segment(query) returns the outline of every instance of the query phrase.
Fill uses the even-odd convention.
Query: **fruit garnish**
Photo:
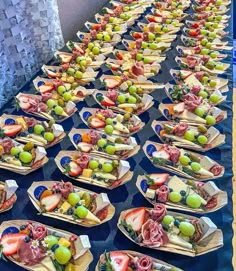
[[[6,234],[1,238],[0,242],[2,247],[2,253],[6,256],[10,256],[16,253],[21,245],[24,241],[25,237],[27,237],[27,235],[22,233],[16,233],[12,234],[8,233],[10,234]]]
[[[127,225],[131,226],[134,231],[136,232],[141,230],[142,226],[143,225],[145,220],[146,210],[144,207],[140,207],[140,208],[135,209],[131,211],[127,214],[126,213],[125,219],[124,219]]]

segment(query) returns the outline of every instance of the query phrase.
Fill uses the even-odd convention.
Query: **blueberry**
[[[116,123],[117,125],[117,121],[113,121],[114,126]]]
[[[32,230],[29,235],[29,236],[32,240],[33,237]]]
[[[53,109],[56,108],[57,105],[55,105],[54,104]]]
[[[54,252],[56,251],[56,250],[59,246],[60,245],[56,244],[52,246],[51,250]]]
[[[82,205],[79,203],[77,203],[74,207],[76,208]]]
[[[102,138],[107,138],[107,136],[108,135],[104,134],[103,133]]]
[[[27,235],[24,239],[24,240],[27,244],[30,240],[30,237],[28,236]]]
[[[181,200],[181,203],[185,205],[186,205],[186,196],[183,196]]]
[[[174,223],[174,224],[177,228],[178,226],[179,228],[180,222],[179,220],[175,220]]]
[[[186,191],[182,190],[180,192],[181,196],[185,196],[186,195]]]
[[[26,229],[26,226],[25,225],[21,225],[20,228],[21,231]]]
[[[94,173],[91,177],[94,179],[96,179],[96,175]]]
[[[25,132],[21,132],[20,131],[19,136],[24,137],[28,136],[27,135]]]
[[[172,188],[169,188],[169,191],[170,193],[174,191],[173,190]]]
[[[28,130],[29,133],[33,133],[34,129],[31,127],[29,127]]]
[[[57,194],[60,194],[61,192],[60,188],[59,190],[58,188],[56,191]]]
[[[99,164],[98,167],[100,169],[102,169],[102,164]]]
[[[41,134],[43,137],[45,133],[45,131],[42,131]]]
[[[167,225],[164,225],[162,226],[165,231],[168,232],[169,228]]]
[[[73,208],[69,208],[67,211],[68,216],[69,215],[73,215],[74,213],[74,212]]]
[[[127,99],[124,101],[128,102],[129,100],[129,98],[125,98]]]
[[[103,149],[104,148],[100,147],[99,146],[98,151],[102,152],[100,151],[103,151]]]

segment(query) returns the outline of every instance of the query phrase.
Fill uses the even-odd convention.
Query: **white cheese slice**
[[[33,266],[33,270],[36,271],[48,271],[48,270],[52,271],[56,271],[56,269],[50,257],[46,256],[48,257],[45,258],[37,264]]]
[[[76,252],[74,256],[73,255],[74,260],[78,259],[81,256],[88,250],[91,248],[91,243],[90,245],[89,237],[86,235],[80,235],[76,241],[74,243]]]
[[[217,107],[214,107],[214,109],[212,115],[213,116],[216,118],[222,113],[222,110]]]
[[[98,194],[96,198],[96,209],[94,213],[95,214],[101,210],[106,207],[110,204],[110,201],[107,194],[105,193],[100,193],[102,194]]]
[[[36,149],[35,153],[35,157],[34,162],[35,164],[38,160],[39,161],[44,158],[47,154],[45,149],[42,147],[38,146]]]
[[[125,82],[123,82],[119,87],[120,89],[124,91],[128,89],[128,84]]]
[[[195,74],[193,74],[191,75],[184,80],[186,85],[190,86],[188,87],[196,86],[200,86],[202,90],[204,88],[200,81],[193,75]]]
[[[154,199],[155,197],[155,190],[151,189],[148,188],[145,194],[147,198]]]
[[[76,104],[74,102],[70,101],[66,104],[66,112],[68,113],[72,111],[76,106]]]
[[[168,234],[169,242],[176,245],[189,249],[193,249],[192,244],[184,240],[176,234],[174,233],[169,232],[171,233],[166,233]]]
[[[209,144],[217,138],[220,133],[215,127],[211,126],[208,130],[209,137],[208,138],[208,144]]]
[[[130,165],[128,161],[122,160],[121,159],[119,164],[118,171],[118,179],[122,178],[129,170],[130,169]]]
[[[198,116],[187,110],[184,110],[183,113],[176,115],[181,119],[188,120],[193,122],[204,123],[205,125],[206,121],[206,120]]]
[[[206,185],[203,186],[203,190],[205,190],[210,196],[214,196],[220,192],[222,191],[216,186],[214,182],[210,181],[204,184]]]
[[[88,220],[92,221],[96,223],[100,223],[101,222],[99,218],[94,215],[89,209],[88,212],[85,218],[87,220]]]
[[[214,174],[207,170],[203,168],[202,168],[198,171],[196,172],[204,177],[214,177]]]
[[[18,188],[18,186],[15,180],[7,180],[5,181],[5,185],[4,189],[6,192],[6,200],[7,200],[12,197],[12,196],[16,191]]]
[[[115,147],[114,145],[116,151],[129,150],[133,150],[133,146],[125,144],[121,144],[115,143]]]
[[[64,131],[63,127],[61,125],[57,124],[53,124],[52,126],[53,134],[56,136],[54,137],[59,137]]]
[[[134,147],[137,146],[137,142],[135,138],[134,137],[130,137],[129,140],[129,145]]]
[[[215,162],[208,157],[207,156],[203,156],[203,158],[202,156],[200,160],[200,164],[203,168],[204,167],[205,170],[209,170],[213,167],[211,166],[214,166]]]
[[[201,241],[206,238],[217,230],[217,226],[207,217],[201,217],[199,220],[199,224],[201,228],[203,235],[201,239],[198,241]]]

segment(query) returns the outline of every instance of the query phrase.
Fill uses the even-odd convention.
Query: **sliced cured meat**
[[[187,130],[189,125],[186,123],[180,123],[176,128],[175,130],[175,134],[178,136],[182,137],[185,133]]]
[[[138,259],[135,264],[136,268],[136,271],[152,271],[154,269],[153,264],[153,262],[151,258],[147,256],[145,256],[138,258]]]
[[[96,213],[96,217],[98,217],[102,222],[105,218],[106,220],[106,218],[108,214],[108,208],[106,207]]]
[[[25,121],[28,127],[34,127],[37,123],[38,125],[38,121],[36,119],[32,118],[24,118]]]
[[[212,166],[209,171],[212,173],[213,173],[214,176],[218,176],[222,173],[223,169],[223,167],[217,164],[216,164]]]
[[[0,144],[3,148],[5,153],[8,153],[6,154],[10,153],[11,148],[15,146],[13,140],[9,138],[4,138],[4,139],[0,141]]]
[[[207,203],[207,205],[205,207],[209,209],[212,209],[216,207],[218,203],[217,198],[216,197],[212,197]]]
[[[144,67],[142,63],[141,62],[137,62],[131,69],[132,72],[135,76],[144,75]]]
[[[188,110],[190,111],[194,111],[202,102],[202,97],[194,95],[193,93],[188,93],[184,95],[184,101],[187,106],[188,106]]]
[[[40,241],[41,241],[47,236],[48,232],[46,227],[42,225],[32,225],[31,229],[33,236],[34,239]]]
[[[158,201],[164,203],[166,203],[168,201],[169,195],[169,190],[168,186],[164,185],[162,185],[156,192]]]
[[[151,211],[151,216],[152,220],[159,222],[161,222],[164,217],[165,216],[167,212],[165,206],[162,204],[156,203],[158,204],[155,204],[153,209]]]
[[[98,141],[101,137],[99,133],[93,130],[90,130],[89,133],[89,135],[91,139],[91,143],[94,145],[96,145]]]
[[[88,167],[88,164],[90,159],[88,155],[83,154],[83,155],[80,156],[76,161],[77,164],[83,169]]]
[[[61,193],[64,198],[67,199],[68,195],[74,191],[73,184],[71,182],[67,182],[62,184]]]
[[[115,90],[108,90],[108,96],[111,100],[115,102],[118,96],[118,92]]]
[[[179,160],[180,152],[179,148],[178,150],[175,146],[164,145],[164,150],[169,154],[170,158],[170,159],[173,163],[177,163]]]

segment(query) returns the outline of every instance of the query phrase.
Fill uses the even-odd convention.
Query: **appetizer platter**
[[[0,213],[2,213],[8,211],[13,208],[13,206],[17,200],[17,197],[16,192],[18,188],[18,186],[15,180],[6,180],[3,182],[4,181],[0,181]]]
[[[72,128],[68,135],[71,141],[75,148],[84,153],[90,153],[96,155],[103,156],[110,159],[127,159],[137,154],[140,148],[135,138],[133,137],[122,137],[118,135],[108,135],[103,132],[90,129],[78,129]]]
[[[93,261],[93,256],[90,251],[91,246],[87,235],[82,235],[78,236],[66,231],[57,229],[34,221],[22,220],[11,220],[3,222],[0,226],[1,239],[0,241],[3,256],[17,265],[27,270],[34,271],[38,270],[42,271],[73,270],[88,271],[90,263]]]
[[[71,83],[65,82],[59,79],[49,79],[40,77],[36,77],[33,81],[34,86],[37,91],[45,98],[52,98],[58,100],[60,99],[60,104],[63,105],[67,102],[70,101],[76,103],[80,101],[84,101],[85,98],[93,93],[94,89],[86,89],[85,87],[81,86],[76,82],[75,81]]]
[[[142,207],[126,210],[121,213],[117,225],[120,231],[130,240],[140,246],[157,250],[180,254],[192,257],[199,256],[211,252],[220,248],[223,246],[223,235],[221,230],[207,217],[198,218],[193,216],[187,215],[166,210],[165,205],[158,203],[156,203],[153,209]]]
[[[177,10],[181,10],[183,11],[189,8],[190,6],[191,1],[178,1],[178,3],[174,2],[176,1],[169,2],[165,1],[162,1],[154,3],[155,6],[160,9],[165,10],[173,12],[172,13]]]
[[[136,78],[138,79],[128,78],[125,76],[120,76],[108,75],[104,74],[98,79],[104,84],[107,89],[115,89],[122,92],[127,92],[127,91],[131,94],[138,93],[136,94],[141,95],[145,93],[149,94],[154,91],[158,89],[162,89],[164,88],[164,84],[155,83],[141,75]]]
[[[145,41],[149,41],[149,42],[153,41],[158,37],[160,37],[165,34],[172,35],[173,35],[180,31],[180,27],[184,25],[182,23],[178,23],[176,22],[172,24],[160,23],[144,23],[140,22],[136,25],[144,32],[142,34],[138,32],[132,32],[131,30],[130,34],[133,36],[135,33],[139,33]],[[136,39],[135,35],[134,38]]]
[[[204,12],[202,13],[192,13],[191,16],[193,20],[199,21],[203,20],[209,22],[216,22],[227,23],[229,20],[231,16],[232,15],[225,15],[227,14],[222,15],[218,15],[213,12],[207,13],[209,12]]]
[[[45,74],[47,76],[50,78],[54,78],[61,79],[63,82],[68,83],[72,83],[76,82],[81,85],[85,85],[89,84],[94,81],[98,74],[98,71],[94,71],[91,67],[88,67],[82,70],[80,68],[76,67],[71,67],[67,64],[66,64],[62,66],[52,66],[44,65],[42,66],[42,70]]]
[[[192,8],[194,12],[199,13],[205,12],[209,13],[214,12],[214,14],[218,15],[222,15],[226,13],[230,10],[227,6],[223,5],[208,5],[200,4],[202,5],[194,4],[196,5],[192,5]]]
[[[211,126],[209,128],[203,125],[190,125],[184,122],[177,123],[168,121],[158,121],[154,120],[152,123],[152,127],[154,131],[159,138],[163,143],[170,144],[174,146],[181,147],[189,149],[203,152],[208,151],[221,145],[225,143],[225,135],[221,134],[215,127]]]
[[[122,160],[110,159],[92,154],[88,153],[85,154],[81,152],[77,151],[60,151],[55,158],[55,162],[60,171],[64,174],[80,182],[90,184],[108,189],[113,189],[131,180],[133,174],[130,170],[130,165],[128,161]]]
[[[223,92],[227,92],[229,89],[227,85],[228,85],[228,79],[223,78],[210,75],[207,73],[202,71],[200,72],[196,72],[184,70],[171,69],[170,72],[171,75],[177,84],[183,84],[187,85],[191,87],[195,86],[199,86],[204,87],[204,88],[213,90],[217,89],[220,90],[223,94]]]
[[[195,28],[197,29],[201,27],[211,30],[217,29],[216,30],[220,29],[224,29],[228,27],[228,23],[224,23],[219,21],[217,22],[216,20],[214,21],[200,20],[202,21],[194,21],[186,20],[185,23],[188,28]],[[205,29],[201,29],[200,32],[200,33],[204,35],[209,33],[204,31],[206,30]]]
[[[93,23],[88,21],[85,22],[85,26],[89,32],[90,30],[91,32],[95,30],[96,31],[105,30],[110,34],[116,33],[120,35],[124,34],[127,30],[127,26],[124,22],[124,24],[120,24],[116,25],[104,20],[103,22],[102,20],[100,24]]]
[[[155,167],[167,170],[175,174],[177,174],[186,178],[204,181],[207,180],[211,180],[222,177],[224,174],[224,167],[219,164],[207,156],[194,152],[183,149],[178,148],[167,144],[162,144],[150,141],[146,141],[143,147],[143,150],[145,154],[150,161]]]
[[[45,148],[51,147],[63,140],[66,135],[62,126],[61,125],[44,121],[40,121],[34,118],[30,118],[25,116],[3,114],[0,118],[1,134],[1,138],[6,136],[12,138],[17,141],[24,143],[32,143],[36,146],[41,146]]]
[[[202,29],[198,28],[188,28],[184,27],[182,30],[183,34],[190,37],[197,37],[201,35],[206,36],[209,41],[212,41],[216,39],[221,39],[228,35],[229,33],[230,32],[226,32],[221,29],[218,29],[216,28],[208,30],[207,26]],[[209,24],[209,28],[211,27]],[[207,23],[210,24],[210,22]],[[212,30],[214,31],[209,31]]]
[[[146,174],[143,176],[138,176],[137,180],[136,185],[141,194],[153,205],[160,203],[165,204],[167,209],[172,209],[181,211],[185,211],[195,213],[202,213],[204,214],[216,211],[224,207],[228,202],[227,197],[227,193],[221,190],[211,181],[203,183],[204,182],[198,182],[193,180],[180,178],[176,176],[171,176],[165,172],[161,174]]]
[[[152,14],[148,14],[144,17],[150,22],[154,22],[161,23],[163,22],[163,19],[165,23],[167,18],[167,20],[175,20],[179,22],[183,21],[188,15],[189,14],[182,12],[184,11],[180,9],[176,9],[172,11],[157,9],[153,9],[155,8],[151,9]]]
[[[98,271],[109,270],[109,268],[114,268],[110,270],[120,270],[127,271],[132,268],[132,270],[146,270],[150,271],[161,270],[178,271],[182,271],[182,270],[167,263],[140,253],[135,251],[123,250],[121,251],[113,251],[107,252],[105,251],[100,257],[96,267],[95,271]]]
[[[126,120],[127,120],[132,117],[131,116],[130,114],[140,115],[146,111],[154,105],[153,98],[153,97],[145,93],[141,96],[135,93],[133,95],[129,93],[125,93],[119,92],[115,90],[110,90],[106,91],[96,90],[93,94],[93,96],[96,101],[101,107],[105,109],[108,108],[112,109],[112,111],[123,114],[126,114]]]
[[[44,148],[40,146],[35,147],[34,149],[34,145],[31,141],[25,144],[22,144],[8,137],[0,138],[0,168],[7,170],[12,171],[19,174],[26,175],[36,170],[41,167],[48,162],[47,154]]]
[[[31,201],[35,207],[42,215],[61,220],[86,227],[91,227],[102,224],[112,219],[115,212],[115,208],[110,202],[106,193],[97,194],[91,191],[78,187],[74,186],[69,182],[42,181],[38,182],[33,182],[27,192]]]
[[[202,101],[202,97],[198,97],[193,95],[188,95],[184,102],[179,103],[175,104],[165,104],[161,103],[159,106],[159,110],[166,119],[170,120],[187,122],[187,123],[195,125],[201,124],[211,126],[216,124],[226,119],[227,117],[227,112],[220,109],[211,104],[206,101]]]
[[[17,94],[16,99],[16,106],[22,110],[26,113],[34,116],[49,120],[54,120],[59,123],[65,120],[74,114],[77,110],[75,102],[69,101],[65,104],[60,103],[60,99],[46,98],[46,102],[44,98],[44,97],[40,95],[28,94],[21,92]]]
[[[193,98],[194,96],[201,97],[209,103],[214,104],[212,105],[217,105],[225,101],[227,97],[228,96],[222,95],[222,94],[221,90],[216,89],[212,88],[205,88],[201,83],[197,85],[194,85],[190,86],[186,84],[179,84],[173,85],[169,83],[167,83],[165,87],[165,92],[172,102],[176,103],[183,102],[190,94]],[[214,81],[210,84],[212,85],[212,86],[217,84]],[[229,89],[222,89],[224,91]]]
[[[114,135],[126,136],[128,137],[136,133],[141,130],[144,126],[145,125],[138,116],[132,114],[130,118],[126,118],[125,115],[118,114],[114,113],[111,109],[86,108],[84,107],[80,112],[80,116],[82,121],[89,127],[97,130],[102,131],[109,135]]]

